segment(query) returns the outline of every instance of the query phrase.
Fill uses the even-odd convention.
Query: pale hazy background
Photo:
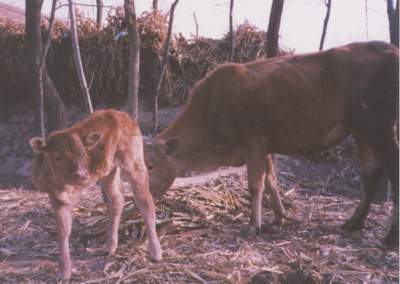
[[[332,0],[331,15],[324,48],[340,45],[355,41],[376,40],[384,40],[389,41],[388,21],[386,11],[386,0]],[[280,33],[280,44],[284,47],[294,48],[298,52],[316,51],[318,49],[326,8],[322,0],[286,0],[284,5]],[[173,31],[176,33],[181,32],[184,36],[189,37],[195,33],[195,25],[193,17],[193,12],[195,13],[199,24],[199,36],[218,38],[228,31],[229,0],[180,0],[175,12],[175,19]],[[234,15],[234,25],[242,24],[245,20],[263,30],[267,30],[270,8],[272,0],[235,0]],[[136,0],[137,15],[151,8],[152,0]],[[25,0],[12,1],[8,0],[0,0],[1,2],[21,8],[25,8]],[[80,7],[87,16],[95,17],[96,7]],[[159,0],[160,7],[164,12],[169,10],[172,0]],[[118,6],[123,4],[123,0],[103,0],[105,5]],[[49,14],[52,0],[44,0],[43,13]],[[67,18],[67,7],[58,9],[56,15],[61,18]],[[76,0],[77,3],[95,4],[96,0]]]

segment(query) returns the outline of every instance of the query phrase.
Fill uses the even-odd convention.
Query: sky
[[[332,0],[331,14],[324,49],[356,41],[377,40],[389,40],[388,22],[386,11],[386,0]],[[280,31],[280,42],[281,46],[295,49],[296,53],[317,51],[318,50],[326,8],[323,0],[285,0]],[[195,24],[193,14],[195,12],[199,27],[199,36],[218,38],[228,31],[229,5],[230,0],[180,0],[175,12],[173,31],[176,33],[180,32],[185,36],[189,37],[195,33]],[[235,0],[233,17],[235,26],[247,21],[261,29],[266,30],[268,26],[268,19],[272,0]],[[137,15],[151,8],[152,0],[136,0]],[[26,0],[0,0],[1,2],[23,8]],[[165,11],[169,10],[172,0],[159,0],[160,8]],[[105,5],[118,6],[123,4],[123,0],[103,0]],[[52,0],[44,0],[43,13],[49,14]],[[94,7],[83,8],[85,15],[94,17],[96,12]],[[67,7],[57,10],[57,17],[67,18]],[[96,0],[76,0],[76,3],[96,4]]]

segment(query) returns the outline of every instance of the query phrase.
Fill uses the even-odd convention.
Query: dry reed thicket
[[[92,98],[95,104],[117,106],[124,102],[127,92],[127,63],[128,55],[127,36],[122,36],[126,30],[123,12],[122,8],[116,8],[113,13],[108,15],[106,24],[100,31],[94,21],[78,13],[77,18],[83,63]],[[228,36],[217,40],[205,38],[196,38],[186,39],[180,34],[173,37],[168,69],[160,95],[160,102],[162,106],[182,104],[186,99],[189,88],[214,67],[227,61],[229,55]],[[2,18],[0,22],[0,83],[0,87],[3,91],[0,95],[0,100],[8,106],[15,106],[27,100],[29,95],[24,48],[24,25]],[[141,48],[141,64],[140,69],[141,75],[140,94],[144,106],[148,108],[152,106],[153,95],[161,62],[161,49],[166,37],[167,27],[167,19],[165,14],[145,12],[138,19],[142,43]],[[57,21],[48,60],[48,66],[49,72],[61,96],[67,104],[81,103],[80,89],[73,66],[72,53],[68,28],[64,22]],[[265,33],[249,24],[245,23],[238,27],[235,37],[236,47],[236,62],[245,62],[254,60],[264,57]],[[46,27],[43,27],[43,33],[46,34]]]

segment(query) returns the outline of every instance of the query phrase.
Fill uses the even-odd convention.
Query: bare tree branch
[[[159,8],[158,6],[159,2],[158,0],[153,0],[152,2],[152,6],[153,12],[157,12]]]
[[[96,0],[97,7],[96,14],[96,21],[98,28],[101,28],[103,15],[103,10],[104,4],[102,0]]]
[[[229,28],[230,46],[230,51],[229,62],[233,62],[234,60],[235,51],[234,40],[233,20],[233,14],[234,0],[230,0],[230,4],[229,19]]]
[[[44,43],[44,48],[41,60],[40,67],[40,73],[43,74],[44,67],[46,62],[47,54],[51,43],[51,39],[54,26],[55,18],[55,14],[57,2],[57,0],[53,0],[52,5],[50,17],[49,21],[48,34],[48,35]]]
[[[72,0],[68,0],[69,2],[69,13],[71,33],[72,43],[73,55],[75,66],[79,81],[83,94],[85,106],[86,109],[89,114],[93,113],[93,109],[89,92],[87,85],[86,77],[85,76],[81,58],[78,37],[78,32],[76,22],[75,14],[74,5]]]
[[[324,20],[323,29],[320,41],[319,50],[320,51],[322,51],[326,35],[328,25],[330,16],[331,8],[331,0],[327,0],[325,3],[326,7],[327,7],[325,19]]]
[[[387,2],[387,12],[388,16],[389,24],[390,42],[398,47],[399,47],[399,0],[396,1],[396,6],[394,6],[394,4],[392,0],[386,0]]]
[[[193,12],[193,17],[195,22],[196,30],[195,36],[198,37],[199,35],[199,27],[197,19],[195,12]]]
[[[158,102],[159,94],[161,87],[164,75],[165,74],[168,61],[168,59],[172,29],[174,17],[174,12],[179,0],[175,0],[171,6],[169,16],[169,21],[167,37],[164,44],[162,61],[160,75],[158,83],[154,97],[153,118],[153,129],[155,135],[158,131]]]
[[[366,38],[368,41],[369,37],[368,21],[368,0],[365,0],[365,7],[364,5],[365,11],[365,24]]]

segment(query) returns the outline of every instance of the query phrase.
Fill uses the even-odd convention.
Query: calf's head
[[[29,143],[36,154],[43,155],[44,161],[47,165],[51,173],[56,180],[64,184],[84,186],[90,182],[90,158],[89,151],[95,147],[103,138],[103,134],[98,132],[90,133],[81,139],[77,134],[59,131],[55,131],[49,135],[46,140],[38,137],[30,139]]]
[[[176,155],[179,145],[179,141],[176,137],[165,141],[159,139],[155,140],[145,141],[144,146],[144,153],[145,161],[148,171],[150,183],[150,190],[154,199],[157,199],[163,195],[167,189],[171,186],[175,179],[179,174],[179,166],[180,162]]]

